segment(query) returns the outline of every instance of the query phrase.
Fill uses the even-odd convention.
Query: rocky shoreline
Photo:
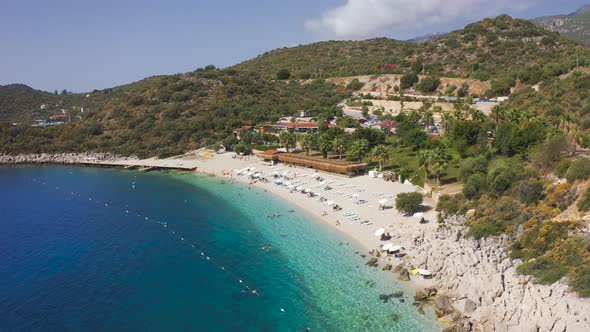
[[[424,234],[417,248],[417,253],[409,260],[413,266],[426,266],[434,275],[435,289],[426,289],[417,291],[415,300],[433,303],[440,319],[454,322],[444,331],[590,331],[590,300],[577,297],[575,293],[570,292],[566,283],[562,280],[552,285],[542,285],[534,284],[525,276],[517,274],[516,269],[520,261],[509,258],[507,248],[507,239],[486,239],[476,240],[464,237],[465,229],[455,217],[447,220],[447,226],[437,232]],[[403,264],[393,269],[401,272],[399,278],[403,280],[411,266]],[[439,300],[442,292],[444,300]]]
[[[123,157],[108,153],[71,153],[49,154],[41,154],[13,155],[0,155],[0,164],[63,164],[70,165],[89,164],[109,162],[114,162],[124,160],[136,160],[136,157]]]

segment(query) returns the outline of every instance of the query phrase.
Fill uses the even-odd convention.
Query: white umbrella
[[[352,197],[358,198],[359,196],[359,194],[353,194]]]
[[[387,250],[390,252],[396,252],[401,250],[401,247],[399,246],[392,246]]]
[[[314,193],[315,195],[319,197],[323,195],[322,194],[318,192],[319,193]]]
[[[293,184],[290,182],[285,182],[284,184],[287,186],[291,186]]]
[[[287,188],[292,189],[296,186],[293,185],[288,185]]]
[[[418,218],[419,218],[423,217],[423,213],[421,212],[417,212],[419,213],[415,213],[413,216],[413,217]]]
[[[385,232],[386,231],[382,228],[380,228],[376,230],[374,234],[375,234],[375,236],[379,237],[383,235]]]
[[[335,205],[335,201],[330,200],[326,202],[327,207],[328,206]]]
[[[430,276],[432,274],[429,270],[423,269],[419,268],[421,269],[418,269],[418,273],[424,276]]]
[[[383,245],[382,249],[383,251],[387,251],[390,250],[390,249],[393,245],[393,243],[387,243]]]
[[[319,174],[318,173],[314,173],[310,176],[313,177],[314,177],[314,178],[319,176]]]
[[[294,189],[297,191],[301,191],[303,188],[299,186]]]
[[[387,199],[382,199],[380,200],[379,201],[380,206],[381,205],[385,205],[387,203]]]

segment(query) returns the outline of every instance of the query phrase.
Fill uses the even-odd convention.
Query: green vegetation
[[[547,16],[533,19],[532,22],[537,25],[551,31],[559,32],[561,35],[571,39],[587,46],[590,46],[590,6],[586,5],[571,14],[565,15]],[[554,42],[549,40],[545,43]]]
[[[414,192],[412,193],[401,193],[397,195],[396,200],[396,207],[399,211],[411,213],[417,212],[421,208],[423,200],[423,195],[419,193]]]
[[[512,82],[522,68],[537,67],[544,73],[552,72],[551,68],[561,68],[566,72],[575,65],[576,43],[538,27],[526,20],[513,19],[505,14],[468,25],[463,29],[452,32],[429,43],[418,43],[405,42],[384,38],[379,38],[361,41],[326,41],[312,44],[274,50],[232,67],[237,70],[254,72],[264,70],[263,74],[273,78],[278,71],[287,68],[291,73],[293,78],[299,79],[378,74],[382,73],[383,64],[395,64],[397,69],[388,72],[406,74],[410,73],[443,77],[462,77],[483,80],[494,78],[501,82]],[[589,50],[584,49],[578,57],[588,59]],[[416,81],[408,85],[402,83],[401,88],[412,86]],[[543,75],[542,80],[550,77]]]

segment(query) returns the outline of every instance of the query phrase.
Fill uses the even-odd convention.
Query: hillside
[[[0,122],[13,122],[28,125],[35,119],[47,120],[51,115],[60,114],[66,114],[71,120],[75,121],[90,113],[100,110],[105,103],[113,97],[107,94],[79,94],[69,93],[55,94],[34,89],[28,86],[21,84],[11,84],[9,85],[0,86]]]
[[[70,124],[45,128],[32,128],[28,126],[13,126],[7,123],[0,125],[0,145],[3,153],[78,151],[108,151],[124,155],[153,156],[166,156],[205,146],[210,146],[229,138],[233,141],[232,129],[244,125],[251,125],[266,121],[275,121],[283,115],[290,115],[301,109],[311,109],[315,115],[327,117],[336,112],[335,104],[351,94],[347,88],[324,82],[317,82],[305,85],[264,80],[252,73],[240,73],[230,69],[220,70],[212,66],[191,73],[150,78],[128,85],[91,93],[87,97],[73,94],[71,98],[87,98],[91,100],[102,100],[104,104],[99,110],[85,113],[82,120]]]
[[[523,68],[535,66],[547,71],[549,64],[567,67],[571,65],[575,55],[576,43],[557,34],[538,27],[526,20],[513,19],[504,15],[467,25],[464,29],[452,32],[429,43],[421,44],[382,38],[359,41],[329,41],[271,51],[232,67],[237,70],[260,72],[265,77],[274,78],[279,70],[286,69],[290,71],[293,78],[305,79],[310,78],[363,75],[385,73],[402,73],[413,72],[437,76],[470,78],[486,80],[503,76],[509,76]]]
[[[189,73],[152,77],[130,84],[85,94],[54,95],[22,87],[3,88],[8,93],[1,97],[5,122],[23,121],[26,125],[15,127],[6,122],[0,129],[1,152],[111,151],[125,155],[134,154],[142,156],[174,154],[204,146],[213,146],[230,138],[232,128],[276,120],[281,116],[292,115],[300,109],[312,110],[313,116],[329,118],[338,114],[337,104],[351,95],[353,89],[343,84],[348,79],[318,80],[276,80],[276,72],[283,67],[289,69],[295,78],[309,77],[332,77],[365,73],[381,73],[380,67],[383,63],[395,66],[386,68],[394,74],[417,72],[422,79],[430,75],[442,77],[439,94],[453,85],[459,88],[461,79],[468,79],[471,94],[506,95],[515,84],[530,85],[557,77],[575,66],[575,43],[525,21],[503,16],[474,23],[425,45],[386,39],[374,39],[363,41],[330,41],[272,51],[256,58],[223,70],[210,66]],[[78,113],[71,124],[50,128],[30,128],[26,122],[35,118],[41,105],[47,102],[56,108],[50,112],[86,109],[84,114]],[[385,89],[399,81],[399,76],[391,75],[391,83],[377,82],[368,76],[364,89]]]
[[[587,46],[590,46],[590,5],[585,5],[576,11],[567,15],[562,15],[548,16],[536,18],[530,21],[537,25],[551,31],[557,32],[563,36],[567,37]]]
[[[58,97],[53,94],[37,90],[25,85],[19,84],[12,84],[10,85],[0,86],[0,121],[12,121],[19,122],[25,120],[29,120],[30,116],[42,112],[41,105],[52,105],[56,104]]]

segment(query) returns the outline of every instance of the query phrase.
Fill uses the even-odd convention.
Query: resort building
[[[279,122],[274,126],[278,129],[282,131],[288,131],[292,133],[314,133],[318,132],[319,128],[319,123],[315,122]]]

